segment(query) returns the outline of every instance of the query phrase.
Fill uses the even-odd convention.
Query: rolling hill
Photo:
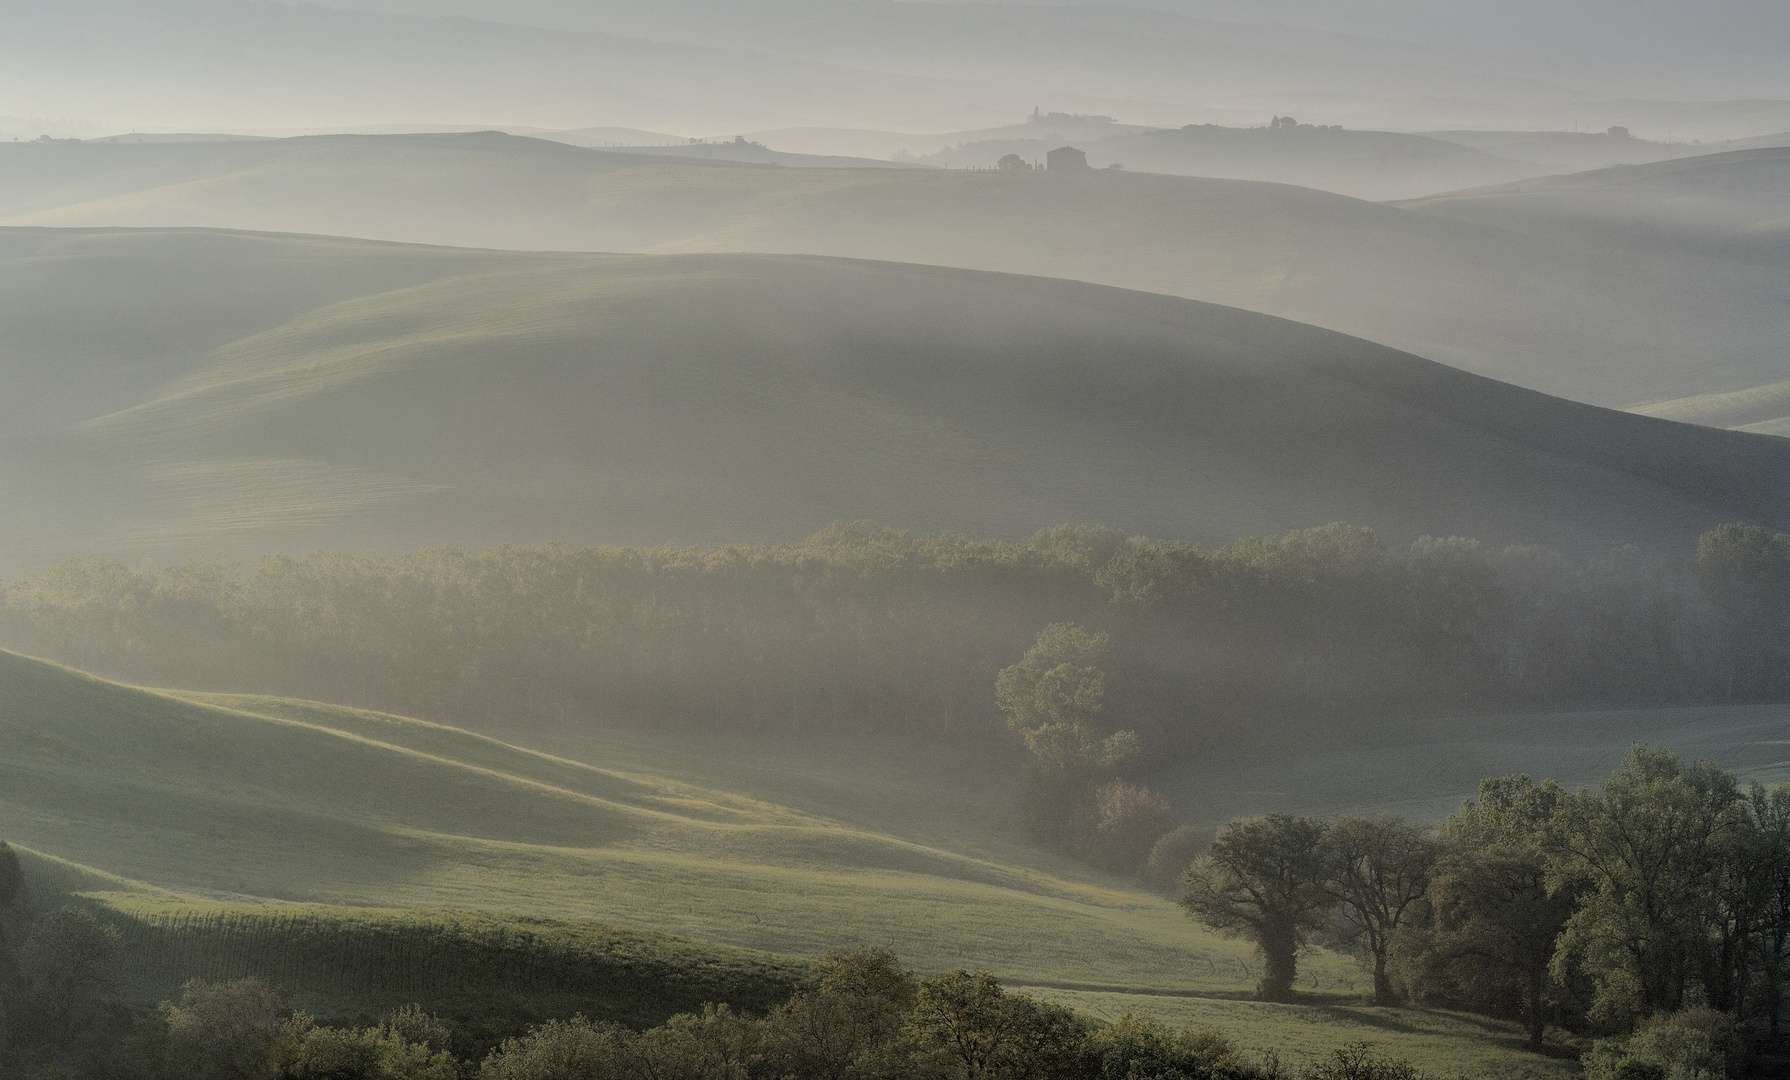
[[[1790,147],[1767,147],[1636,166],[1625,166],[1435,196],[1401,204],[1421,212],[1531,235],[1650,258],[1667,249],[1686,261],[1685,275],[1751,298],[1762,308],[1784,309],[1783,269],[1790,264]],[[1766,365],[1730,368],[1712,364],[1705,393],[1638,396],[1632,411],[1681,421],[1782,435],[1790,432],[1790,396],[1782,379],[1790,353],[1781,339],[1763,353]],[[1749,267],[1771,268],[1771,278],[1761,278],[1748,272]]]
[[[1719,249],[1673,234],[1644,249],[1448,217],[1459,203],[1436,199],[1407,210],[1281,185],[1099,171],[1082,175],[879,169],[793,169],[624,155],[490,133],[430,136],[351,136],[214,144],[0,144],[0,225],[245,228],[512,249],[819,254],[933,264],[1069,278],[1244,307],[1357,335],[1497,379],[1597,404],[1617,406],[1751,386],[1781,378],[1782,340],[1789,321],[1781,257]],[[1718,177],[1726,158],[1697,159]]]
[[[176,999],[189,980],[269,979],[278,985],[292,1006],[327,1019],[347,1021],[358,1015],[379,1015],[413,1002],[454,1021],[467,1044],[456,1049],[475,1060],[501,1037],[543,1020],[580,1013],[643,1028],[714,1001],[761,1013],[786,999],[813,971],[804,960],[583,920],[471,910],[425,910],[210,898],[142,884],[26,848],[21,851],[26,915],[72,904],[85,907],[119,931],[123,955],[118,988],[123,999],[141,1008]]]
[[[1014,809],[1020,763],[1001,747],[880,744],[876,740],[584,728],[507,730],[500,739],[393,716],[293,700],[141,690],[0,651],[0,835],[26,846],[27,883],[39,905],[73,895],[126,932],[128,995],[147,1004],[171,995],[186,978],[277,977],[303,1006],[336,1017],[419,999],[446,1015],[491,1022],[583,1011],[644,1024],[704,997],[759,1008],[803,974],[800,962],[750,949],[811,956],[831,944],[890,943],[922,970],[985,965],[1013,984],[1107,1018],[1132,1009],[1227,1032],[1247,1048],[1299,1063],[1361,1038],[1443,1074],[1567,1076],[1567,1063],[1524,1053],[1514,1026],[1430,1009],[1377,1010],[1357,1003],[1363,980],[1351,962],[1321,951],[1300,963],[1309,1004],[1277,1007],[1238,1000],[1254,978],[1248,946],[1203,932],[1165,900],[1046,853],[1025,840]],[[1182,816],[1205,826],[1266,807],[1312,813],[1399,811],[1427,819],[1452,809],[1484,772],[1524,771],[1574,784],[1599,780],[1635,738],[1660,741],[1763,780],[1779,779],[1790,712],[1774,706],[1440,721],[1386,734],[1387,746],[1288,745],[1273,777],[1222,756],[1183,762],[1149,782],[1170,792]]]
[[[227,900],[278,900],[382,908],[478,910],[608,922],[801,956],[856,942],[889,943],[924,970],[973,965],[1041,981],[1236,991],[1248,988],[1247,947],[1194,928],[1168,900],[1132,890],[1026,844],[1012,815],[1020,771],[1006,753],[886,755],[860,748],[854,773],[873,791],[898,791],[899,812],[872,828],[760,798],[652,776],[612,753],[593,754],[592,764],[422,722],[320,705],[265,699],[183,697],[125,687],[0,652],[0,833],[28,847],[139,881]],[[1310,966],[1313,982],[1352,990],[1357,977],[1347,962],[1334,958]],[[948,809],[976,841],[947,848],[925,824]]]
[[[1457,143],[1500,157],[1532,162],[1545,166],[1538,173],[1557,175],[1622,165],[1632,165],[1749,148],[1748,144],[1731,141],[1704,143],[1662,142],[1625,135],[1618,132],[1556,131],[1441,131],[1421,133],[1432,138]]]
[[[811,257],[570,255],[460,251],[343,240],[199,231],[11,230],[0,234],[0,299],[9,331],[0,445],[0,565],[13,574],[79,551],[178,560],[198,553],[524,542],[652,543],[797,538],[837,519],[874,518],[900,527],[1015,536],[1061,522],[1103,522],[1135,533],[1217,542],[1337,520],[1372,526],[1396,543],[1433,533],[1597,552],[1632,541],[1660,553],[1685,551],[1701,531],[1732,519],[1790,528],[1790,442],[1683,425],[1558,400],[1308,326],[1186,300],[1045,279]]]
[[[1700,255],[1771,261],[1776,265],[1790,250],[1790,145],[1742,150],[1521,181],[1492,187],[1436,195],[1400,204],[1427,213],[1537,236],[1563,238],[1579,244],[1656,249],[1670,246]]]

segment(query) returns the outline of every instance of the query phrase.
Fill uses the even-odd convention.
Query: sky
[[[1790,131],[1790,6],[1747,0],[1612,0],[1468,2],[1444,0],[1143,0],[1130,4],[1011,4],[845,0],[338,0],[309,4],[216,0],[0,0],[0,138],[202,129],[270,134],[376,128],[461,125],[550,129],[623,126],[701,138],[801,126],[944,133],[1017,122],[1033,109],[1106,115],[1137,125],[1260,124],[1281,113],[1355,128],[1597,130],[1618,122],[1645,137],[1714,140]]]

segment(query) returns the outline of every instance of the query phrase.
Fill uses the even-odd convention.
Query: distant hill
[[[1695,396],[1633,406],[1631,412],[1683,422],[1790,437],[1790,380],[1726,392]]]
[[[488,133],[455,135],[339,136],[228,144],[0,144],[0,224],[246,228],[494,248],[676,252],[758,251],[871,258],[1070,278],[1245,307],[1354,334],[1502,380],[1598,404],[1619,405],[1728,389],[1779,378],[1786,319],[1782,262],[1680,249],[1674,235],[1644,250],[1449,219],[1445,201],[1401,209],[1283,185],[1098,171],[1083,175],[880,169],[794,169],[619,154]]]
[[[1695,345],[1686,345],[1686,364],[1704,367],[1703,392],[1677,395],[1636,393],[1634,411],[1683,421],[1790,435],[1790,401],[1783,378],[1790,355],[1784,339],[1790,328],[1790,297],[1782,287],[1790,268],[1790,147],[1765,147],[1634,166],[1625,166],[1433,196],[1400,204],[1421,213],[1611,252],[1630,251],[1638,262],[1655,262],[1662,252],[1671,252],[1688,287],[1719,290],[1780,326],[1775,339],[1758,342],[1755,362],[1727,365]],[[1672,315],[1649,316],[1647,325],[1672,334]]]
[[[1287,121],[1276,127],[1228,127],[1206,124],[1173,129],[1128,132],[1075,142],[1095,168],[1120,165],[1128,169],[1168,174],[1246,179],[1303,186],[1368,199],[1407,198],[1436,191],[1514,179],[1547,171],[1542,167],[1443,139],[1381,131],[1359,131]],[[988,167],[1007,152],[1037,160],[1067,140],[1032,136],[967,142],[920,159],[926,162],[954,167]]]
[[[930,166],[912,162],[883,160],[835,155],[815,155],[778,151],[754,142],[749,142],[742,137],[733,141],[699,142],[681,146],[614,146],[605,149],[613,152],[686,159],[723,161],[802,168],[925,168]]]
[[[1531,162],[1541,167],[1539,171],[1554,174],[1575,172],[1624,164],[1640,164],[1738,148],[1717,143],[1697,145],[1681,142],[1664,142],[1638,138],[1622,129],[1603,132],[1562,131],[1439,131],[1420,133],[1430,138],[1456,143],[1504,158]],[[1431,191],[1445,190],[1439,186]]]
[[[1425,213],[1522,233],[1608,247],[1673,248],[1702,256],[1730,255],[1744,260],[1775,260],[1790,254],[1790,145],[1734,151],[1520,181],[1505,185],[1434,195],[1400,204]]]
[[[815,257],[574,255],[484,252],[210,231],[0,231],[0,317],[11,334],[0,372],[0,496],[15,510],[0,520],[0,573],[14,573],[80,551],[169,559],[202,553],[562,540],[623,543],[795,539],[835,519],[873,518],[901,527],[1019,536],[1059,522],[1098,522],[1149,535],[1218,542],[1337,520],[1375,527],[1396,544],[1427,533],[1600,551],[1625,542],[1683,552],[1705,528],[1736,519],[1790,529],[1790,442],[1670,423],[1553,399],[1313,327],[1192,301],[1055,280]]]

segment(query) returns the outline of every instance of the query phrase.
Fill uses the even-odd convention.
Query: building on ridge
[[[1046,156],[1047,169],[1051,171],[1064,171],[1087,170],[1089,166],[1084,152],[1073,147],[1065,146],[1048,152]]]

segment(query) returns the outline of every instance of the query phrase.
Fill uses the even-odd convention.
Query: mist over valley
[[[1783,1075],[1790,1057],[1790,775],[1790,15],[1761,1],[1152,0],[1085,4],[843,0],[0,0],[0,1080],[910,1080],[1710,1080]]]

